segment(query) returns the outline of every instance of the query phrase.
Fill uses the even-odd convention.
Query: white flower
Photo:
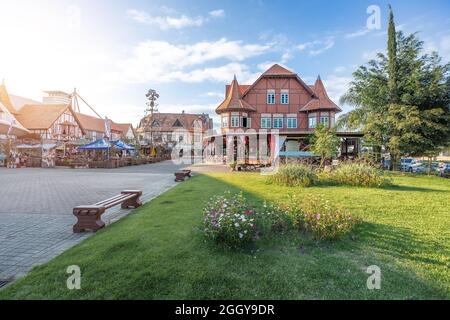
[[[239,238],[243,238],[244,235],[241,233],[239,233]]]
[[[247,234],[247,230],[244,230],[244,234]]]
[[[240,225],[237,223],[235,223],[235,227],[238,228],[239,228]]]

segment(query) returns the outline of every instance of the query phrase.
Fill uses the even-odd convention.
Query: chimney
[[[61,104],[66,105],[71,103],[71,95],[61,91],[46,91],[44,92],[48,95],[47,97],[43,97],[43,103],[46,104]]]

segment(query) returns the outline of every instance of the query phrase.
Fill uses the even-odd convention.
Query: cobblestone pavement
[[[93,234],[90,233],[74,234],[71,229],[76,220],[72,214],[73,207],[85,204],[91,204],[115,195],[126,189],[137,189],[143,191],[142,201],[148,201],[175,185],[173,172],[180,167],[167,161],[162,163],[111,169],[14,169],[0,168],[0,279],[9,279],[13,280],[27,273],[33,266],[44,263]],[[132,210],[123,210],[117,206],[105,213],[102,218],[107,224],[119,219]]]

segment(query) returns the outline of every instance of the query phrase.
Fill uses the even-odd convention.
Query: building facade
[[[308,85],[295,73],[279,65],[275,64],[266,71],[252,85],[240,85],[235,77],[230,85],[226,86],[224,101],[217,107],[216,112],[220,117],[221,135],[228,135],[231,131],[252,129],[256,132],[265,131],[272,132],[276,130],[280,138],[280,149],[291,153],[308,151],[309,144],[308,139],[318,125],[321,124],[330,128],[335,126],[336,114],[342,111],[329,97],[322,81],[319,76],[313,85]],[[362,134],[354,133],[337,132],[342,139],[343,146],[341,150],[341,157],[355,157],[359,150],[359,141]],[[275,141],[269,141],[273,150]]]
[[[200,143],[202,142],[202,137],[208,130],[212,130],[213,126],[212,120],[208,114],[191,114],[183,112],[181,113],[157,113],[153,114],[153,117],[150,115],[145,116],[140,122],[136,132],[141,145],[157,144],[161,144],[173,147],[176,145]]]

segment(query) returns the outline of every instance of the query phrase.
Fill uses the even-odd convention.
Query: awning
[[[98,140],[93,142],[77,148],[79,150],[107,150],[111,147],[109,143],[105,140],[104,139],[100,139]]]
[[[135,150],[135,147],[127,144],[120,140],[116,140],[118,141],[112,141],[111,144],[114,145],[117,149],[122,150],[129,150],[127,151]]]

